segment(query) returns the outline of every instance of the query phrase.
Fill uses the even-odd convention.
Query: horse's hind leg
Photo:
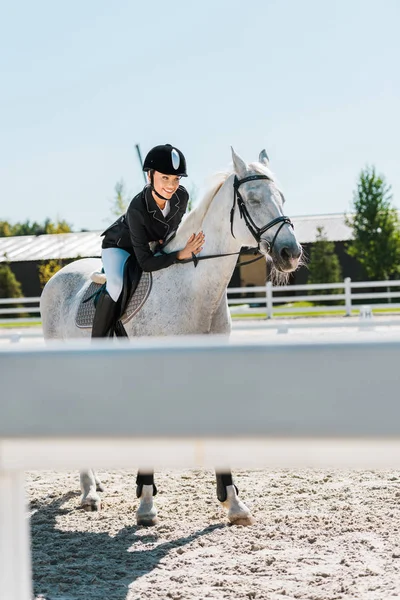
[[[82,493],[81,506],[84,510],[91,511],[99,511],[101,508],[101,501],[100,497],[97,492],[97,486],[101,486],[100,480],[96,476],[92,469],[88,469],[80,472],[80,480]]]
[[[136,494],[140,501],[136,514],[137,525],[142,525],[149,526],[157,524],[157,512],[153,502],[153,498],[157,493],[157,489],[154,483],[154,472],[142,472],[139,470],[137,474],[136,483],[137,487],[136,490]]]
[[[231,472],[229,471],[220,472],[216,471],[217,491],[217,498],[228,511],[228,519],[232,524],[241,525],[250,525],[254,523],[254,520],[249,509],[238,497],[238,488],[234,485]]]

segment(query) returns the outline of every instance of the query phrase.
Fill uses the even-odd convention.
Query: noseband
[[[256,241],[259,247],[261,240],[267,244],[268,248],[268,253],[272,251],[274,244],[279,233],[283,226],[287,224],[294,228],[293,224],[289,217],[283,215],[276,218],[271,221],[264,226],[260,228],[255,224],[239,191],[239,186],[249,181],[264,179],[272,181],[267,175],[252,175],[239,180],[236,174],[233,185],[234,189],[234,197],[233,204],[230,215],[231,231],[233,237],[235,237],[233,230],[233,223],[236,204],[236,200],[240,213],[240,217],[244,219],[247,227]],[[273,238],[271,243],[261,236],[267,231],[279,223],[280,224]]]

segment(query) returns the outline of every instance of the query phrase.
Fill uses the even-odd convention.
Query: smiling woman
[[[127,211],[103,233],[102,258],[107,280],[106,289],[98,301],[92,329],[92,337],[105,337],[109,335],[115,320],[118,301],[122,292],[124,267],[128,258],[133,255],[142,271],[155,271],[166,268],[201,252],[204,242],[203,232],[191,235],[183,250],[155,255],[148,244],[153,242],[163,243],[167,237],[176,231],[186,211],[189,198],[188,192],[180,183],[181,177],[186,177],[186,161],[182,152],[170,144],[155,146],[147,155],[142,169],[147,173],[149,183],[132,201]]]

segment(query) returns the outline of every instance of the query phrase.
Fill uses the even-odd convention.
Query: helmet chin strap
[[[165,201],[169,201],[170,200],[164,197],[156,191],[153,184],[151,184],[151,188],[154,193],[160,198]]]
[[[151,172],[150,175],[150,186],[153,192],[161,199],[165,201],[170,201],[157,192],[154,186],[154,179],[153,172]]]

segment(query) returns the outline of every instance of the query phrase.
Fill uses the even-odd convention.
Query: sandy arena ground
[[[269,599],[294,598],[313,600],[343,599],[386,600],[400,597],[400,472],[340,471],[266,471],[238,472],[235,479],[242,498],[251,508],[256,521],[251,527],[228,526],[225,512],[216,499],[213,472],[193,471],[157,473],[159,523],[153,528],[138,528],[135,524],[135,472],[101,472],[105,486],[103,511],[98,514],[79,510],[78,473],[28,473],[28,491],[31,507],[34,583],[35,597],[53,600]]]
[[[214,474],[210,471],[166,471],[155,474],[159,493],[156,500],[160,522],[153,528],[138,528],[135,524],[135,464],[130,472],[121,471],[99,473],[106,487],[103,497],[104,507],[101,513],[87,513],[79,509],[79,473],[31,472],[26,475],[32,530],[34,585],[35,598],[51,600],[256,599],[277,600],[282,598],[316,600],[355,598],[365,600],[388,600],[400,597],[400,471],[267,470],[235,472],[235,479],[242,498],[251,509],[256,523],[250,527],[229,526],[225,511],[216,499]],[[276,330],[256,328],[237,328],[233,334],[234,339],[284,340],[286,335],[300,339],[311,336],[339,338],[345,329],[294,330],[279,336]],[[354,319],[354,336],[376,335],[388,338],[400,328],[395,326],[377,328],[376,332],[358,330]],[[43,341],[33,337],[28,343],[39,345]]]

